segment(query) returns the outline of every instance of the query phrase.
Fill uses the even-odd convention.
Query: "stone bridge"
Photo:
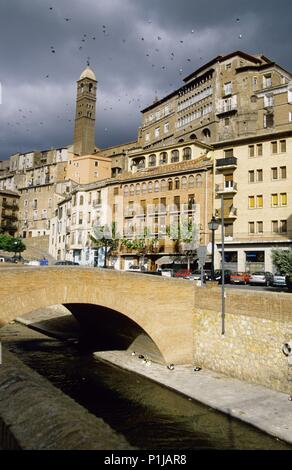
[[[226,289],[226,309],[225,334],[221,335],[221,292],[219,287],[211,288],[200,288],[190,281],[133,273],[129,273],[93,268],[61,267],[26,267],[0,268],[1,283],[0,290],[0,326],[18,317],[34,310],[62,303],[82,322],[82,318],[103,315],[101,322],[105,323],[112,313],[136,325],[152,339],[166,363],[183,364],[194,364],[235,377],[286,392],[292,393],[292,369],[282,351],[283,342],[292,341],[292,293],[267,292],[251,290]],[[82,305],[86,305],[79,315],[75,315]]]

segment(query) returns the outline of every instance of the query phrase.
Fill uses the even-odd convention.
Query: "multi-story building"
[[[19,202],[19,194],[15,192],[8,190],[0,190],[0,233],[15,236],[18,230],[18,223],[17,225],[18,220]]]
[[[56,215],[51,220],[50,243],[49,248],[50,254],[59,260],[71,260],[84,265],[92,265],[97,264],[98,252],[91,241],[89,236],[94,234],[94,227],[99,226],[110,225],[110,218],[111,214],[108,199],[108,189],[105,182],[99,182],[86,185],[81,185],[75,188],[68,197],[59,202],[56,211]]]

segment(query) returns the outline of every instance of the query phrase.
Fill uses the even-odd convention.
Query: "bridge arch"
[[[2,284],[0,288],[1,302],[0,325],[28,312],[52,305],[61,304],[65,305],[82,304],[97,305],[105,309],[118,312],[136,323],[153,341],[161,353],[166,363],[191,363],[193,351],[192,316],[194,297],[194,293],[192,285],[182,280],[164,279],[160,277],[92,268],[72,267],[61,267],[23,268],[1,269]]]

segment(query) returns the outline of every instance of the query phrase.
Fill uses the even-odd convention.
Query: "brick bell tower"
[[[95,147],[95,126],[96,104],[96,99],[97,83],[95,74],[90,67],[88,61],[86,69],[82,73],[79,80],[77,82],[77,92],[76,107],[75,122],[74,139],[73,150],[74,154],[80,156],[93,154]]]

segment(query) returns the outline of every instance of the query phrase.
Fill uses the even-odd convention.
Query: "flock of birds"
[[[168,71],[174,77],[173,70],[177,70],[179,75],[188,74],[184,69],[183,61],[187,64],[192,62],[192,57],[184,57],[184,44],[189,43],[191,39],[187,36],[182,39],[177,40],[176,48],[167,51],[167,43],[161,33],[149,38],[145,32],[143,36],[137,36],[136,41],[140,42],[142,46],[142,52],[145,56],[146,61],[156,75],[159,70],[163,72]],[[107,113],[117,113],[123,106],[123,114],[128,108],[128,118],[133,118],[133,122],[137,114],[137,110],[140,110],[149,104],[141,94],[131,96],[127,93],[123,93],[118,96],[114,96],[110,98],[103,97],[102,89],[98,95],[98,103],[97,110],[99,120],[104,119],[105,123],[110,122],[111,118]],[[106,39],[103,40],[111,42],[111,47],[116,50],[116,40],[123,45],[128,43],[130,50],[133,46],[133,40],[135,40],[131,35],[129,37],[117,36],[105,23],[98,27],[94,33],[85,32],[77,44],[78,51],[87,55],[92,49],[92,44],[98,40],[102,41],[100,35]],[[46,123],[44,119],[38,119],[39,111],[30,109],[19,108],[14,120],[7,121],[7,125],[14,135],[19,135],[20,131],[28,136],[34,137],[36,129],[36,124],[40,129],[45,127]],[[62,122],[65,132],[71,130],[74,119],[74,109],[75,103],[73,102],[70,106],[67,102],[62,113],[57,115],[56,119]],[[161,95],[165,95],[174,89],[176,84],[172,82],[167,84],[165,80],[165,90],[160,90]],[[57,7],[53,6],[49,6],[49,12],[60,20],[60,13]],[[75,20],[71,17],[63,17],[62,21],[75,27]],[[58,47],[51,45],[49,49],[49,53],[54,56],[58,56]],[[54,77],[54,71],[44,73],[43,79],[47,81]],[[109,135],[109,128],[104,126],[104,134]],[[188,34],[194,35],[197,30],[191,29]],[[154,90],[154,96],[158,96],[158,90]],[[107,60],[111,61],[114,59],[109,55]],[[152,20],[145,20],[151,26]],[[236,23],[240,23],[240,18],[236,18]],[[106,112],[106,115],[100,116],[101,112]],[[242,40],[242,33],[237,37]],[[203,60],[202,55],[198,59]],[[89,64],[89,56],[87,60]]]

